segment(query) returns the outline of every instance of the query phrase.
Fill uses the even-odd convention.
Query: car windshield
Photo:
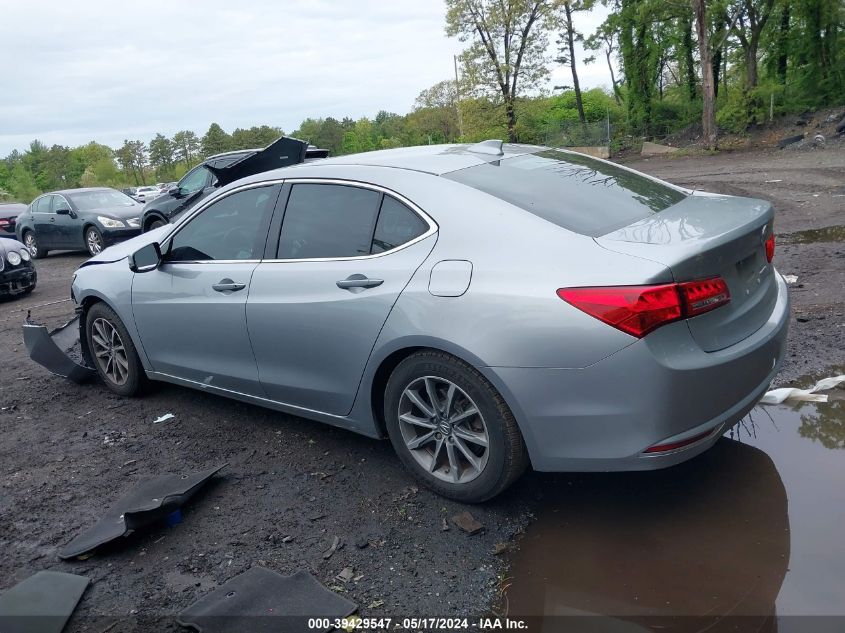
[[[103,208],[124,206],[129,207],[136,204],[134,201],[123,193],[115,190],[97,190],[93,191],[87,191],[68,194],[68,196],[78,209],[82,211],[99,209]]]
[[[569,230],[593,237],[597,237],[661,211],[683,200],[687,196],[681,190],[613,164],[576,153],[556,150],[546,150],[534,154],[522,155],[448,173],[445,177],[490,194]]]

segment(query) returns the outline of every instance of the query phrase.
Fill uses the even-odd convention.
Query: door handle
[[[51,218],[50,221],[51,223],[55,223],[55,218]]]
[[[364,275],[358,274],[354,274],[343,280],[336,281],[336,284],[338,288],[354,291],[354,289],[362,290],[379,286],[383,283],[383,279],[378,279],[368,278]]]
[[[233,292],[241,290],[245,288],[246,284],[235,282],[229,278],[225,278],[216,284],[212,285],[213,290],[220,292]]]

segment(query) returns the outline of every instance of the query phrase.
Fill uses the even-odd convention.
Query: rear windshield
[[[505,159],[448,173],[445,177],[492,195],[519,207],[566,229],[593,237],[600,236],[661,211],[683,200],[686,196],[680,191],[612,164],[603,162],[583,155],[555,150],[546,150],[538,153]]]

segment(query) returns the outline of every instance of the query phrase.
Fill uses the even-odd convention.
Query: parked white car
[[[136,189],[134,196],[138,201],[144,203],[154,199],[163,193],[157,186],[143,186]]]

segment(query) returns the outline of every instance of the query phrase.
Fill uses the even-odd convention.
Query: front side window
[[[375,191],[352,186],[328,184],[293,184],[284,216],[277,257],[283,259],[333,258],[369,255],[380,201],[382,195]]]
[[[192,193],[204,189],[208,180],[209,171],[204,166],[200,166],[189,173],[178,183],[179,188],[183,190],[183,193]]]
[[[178,231],[171,242],[167,261],[200,261],[261,259],[267,235],[267,224],[278,193],[278,186],[265,186],[244,190],[224,197],[210,205]]]

